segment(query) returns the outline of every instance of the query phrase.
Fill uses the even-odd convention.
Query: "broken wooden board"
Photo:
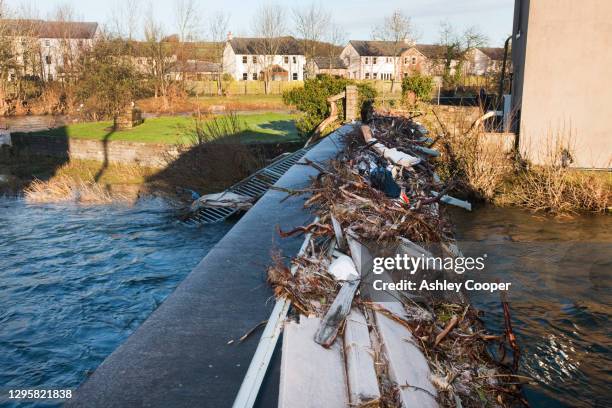
[[[353,299],[359,286],[360,280],[353,280],[344,282],[336,297],[322,320],[321,324],[314,337],[314,341],[324,347],[330,347],[334,342],[338,334],[339,329],[341,325],[350,311]]]
[[[345,408],[349,405],[347,391],[347,383],[342,350],[342,342],[338,341],[329,348],[324,348],[314,342],[313,337],[321,322],[319,318],[310,318],[301,316],[299,323],[289,321],[285,323],[283,337],[278,408],[318,408],[322,407],[337,408]]]
[[[369,402],[374,401],[380,398],[380,393],[371,343],[367,323],[362,313],[354,307],[347,318],[344,335],[344,349],[346,361],[346,366],[349,389],[349,398],[352,406],[360,406]]]
[[[388,362],[388,372],[391,380],[397,383],[402,406],[406,408],[416,407],[423,408],[432,408],[439,407],[436,400],[437,392],[429,380],[431,373],[426,359],[416,344],[416,341],[408,328],[392,319],[379,311],[375,311],[374,314],[379,336]]]

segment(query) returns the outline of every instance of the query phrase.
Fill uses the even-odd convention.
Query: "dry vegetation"
[[[552,135],[546,147],[545,156],[542,164],[534,165],[523,159],[516,161],[512,149],[512,140],[501,135],[487,133],[481,124],[475,124],[464,110],[458,109],[454,115],[431,121],[433,127],[439,130],[440,136],[436,144],[445,152],[437,168],[443,179],[452,178],[457,180],[454,193],[474,200],[489,202],[502,206],[519,206],[530,210],[558,214],[585,212],[606,212],[612,201],[612,174],[573,170],[564,163],[571,154],[571,138],[564,134]]]
[[[83,160],[72,160],[57,169],[54,175],[47,180],[35,179],[24,189],[24,196],[27,201],[34,202],[62,202],[69,201],[92,204],[106,204],[115,201],[134,202],[144,190],[141,186],[145,183],[146,179],[154,173],[154,169],[136,165],[116,164],[109,164],[101,173],[102,163]]]

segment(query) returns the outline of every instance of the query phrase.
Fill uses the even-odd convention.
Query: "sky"
[[[381,24],[386,16],[398,9],[411,18],[412,24],[416,29],[418,43],[436,43],[439,38],[440,21],[449,21],[459,32],[474,25],[482,33],[488,37],[490,46],[502,46],[505,39],[511,32],[514,0],[345,0],[323,1],[315,0],[315,2],[330,11],[334,20],[344,31],[346,40],[364,40],[371,39],[372,27]],[[4,0],[12,10],[25,10],[29,14],[39,18],[49,18],[59,6],[69,5],[77,18],[86,21],[95,21],[101,24],[109,24],[121,8],[122,0]],[[260,5],[270,3],[263,0],[194,0],[198,9],[200,32],[205,36],[206,18],[221,10],[230,16],[230,28],[235,36],[246,36],[252,34],[252,16]],[[176,2],[182,0],[134,0],[139,2],[143,19],[147,9],[151,6],[157,20],[163,23],[165,32],[169,34],[177,31],[175,15]],[[286,0],[275,2],[285,7],[289,18],[292,9],[308,4],[308,0]],[[292,24],[287,24],[290,30]]]

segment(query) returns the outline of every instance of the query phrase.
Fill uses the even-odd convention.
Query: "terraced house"
[[[390,41],[358,41],[352,40],[343,50],[340,57],[346,64],[349,78],[367,80],[384,80],[399,79],[417,72],[434,76],[442,75],[444,64],[446,46],[427,44],[416,44],[409,41],[396,42]],[[464,65],[466,74],[475,75],[483,75],[500,66],[500,62],[503,57],[503,48],[475,48],[467,54],[468,63]],[[451,65],[451,74],[458,65],[459,61],[452,60]]]
[[[9,74],[9,80],[13,80],[18,76],[32,75],[46,81],[58,79],[70,74],[71,64],[83,49],[90,47],[101,35],[100,26],[95,22],[50,21],[27,19],[6,19],[1,21],[5,34],[13,39],[13,44],[15,57],[14,66]]]
[[[302,45],[295,38],[288,36],[268,39],[264,38],[234,38],[229,33],[223,56],[223,69],[225,73],[231,74],[234,79],[240,81],[260,80],[283,81],[302,81],[304,77],[304,71],[306,62]]]

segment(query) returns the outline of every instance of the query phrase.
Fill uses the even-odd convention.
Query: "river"
[[[161,200],[144,200],[135,205],[86,206],[74,204],[49,205],[32,205],[20,200],[0,198],[0,406],[14,406],[5,401],[9,389],[74,389],[155,310],[209,250],[231,227],[230,222],[199,228],[190,228],[176,221],[176,212]]]
[[[525,387],[525,394],[532,407],[599,407],[610,406],[610,385],[612,381],[612,335],[610,321],[612,311],[612,216],[583,216],[561,219],[537,216],[523,210],[484,208],[471,213],[453,211],[452,215],[460,242],[466,253],[477,256],[487,254],[486,281],[512,282],[509,298],[513,325],[522,353],[520,373],[535,379],[538,384]],[[476,307],[484,311],[483,319],[488,329],[497,333],[503,333],[504,326],[499,294],[471,292],[471,299]]]

